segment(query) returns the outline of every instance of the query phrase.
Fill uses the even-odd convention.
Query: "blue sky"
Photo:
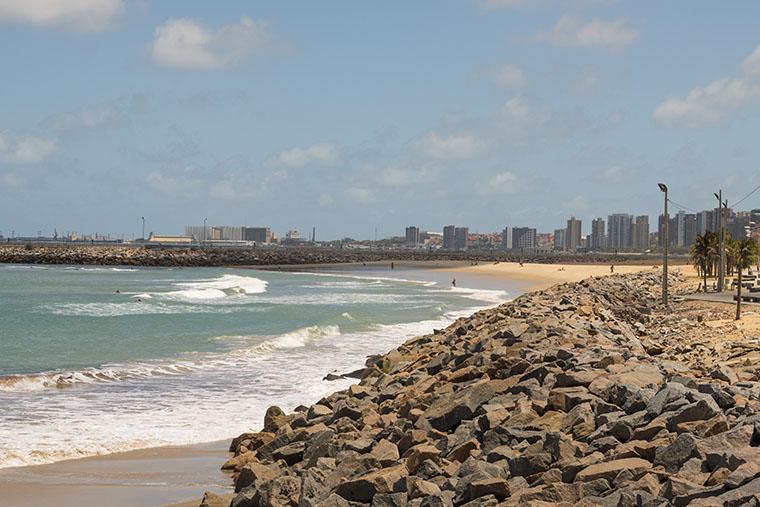
[[[675,201],[695,210],[715,206],[712,192],[722,187],[731,204],[760,183],[757,134],[760,129],[760,5],[756,2],[656,1],[588,0],[466,0],[357,2],[108,0],[0,0],[0,230],[7,235],[73,231],[139,235],[142,215],[152,231],[178,234],[186,224],[270,225],[277,233],[316,226],[321,237],[391,235],[412,223],[434,231],[451,222],[482,232],[529,224],[547,232],[561,226],[571,214],[583,219],[586,232],[593,217],[619,212],[656,215],[662,203],[655,183],[666,180]],[[760,193],[744,202],[742,208],[760,207]]]

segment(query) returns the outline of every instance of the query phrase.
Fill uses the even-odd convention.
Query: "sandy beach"
[[[220,471],[220,466],[228,457],[228,441],[181,447],[162,447],[60,462],[51,464],[0,470],[0,488],[3,492],[3,505],[18,507],[35,506],[54,502],[59,506],[107,504],[113,506],[158,505],[174,504],[199,497],[206,490],[228,494],[231,490],[231,480]],[[610,273],[610,265],[548,264],[508,263],[469,265],[458,263],[415,263],[411,265],[398,263],[393,275],[402,278],[407,270],[430,269],[431,277],[443,284],[454,278],[461,287],[498,288],[508,281],[522,292],[537,290],[561,283],[578,281],[588,277],[606,276]],[[630,273],[654,269],[652,265],[615,265],[615,273]]]
[[[560,283],[576,282],[591,277],[605,276],[611,273],[610,265],[606,264],[543,264],[523,263],[522,267],[519,263],[492,263],[473,266],[445,267],[440,270],[451,273],[455,277],[459,275],[474,280],[482,279],[492,282],[502,279],[521,282],[525,291],[541,290]],[[650,265],[614,265],[614,274],[624,274],[663,268],[658,264]],[[689,267],[681,265],[673,268],[680,270]]]
[[[221,472],[220,466],[228,457],[229,442],[221,441],[190,446],[153,448],[66,461],[43,465],[5,469],[0,470],[0,488],[3,506],[16,507],[51,505],[62,507],[78,507],[84,505],[106,505],[116,507],[123,507],[143,505],[162,505],[195,497],[206,490],[221,493],[230,491],[230,478]]]

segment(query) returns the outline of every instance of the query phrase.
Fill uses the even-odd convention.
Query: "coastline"
[[[760,481],[757,446],[760,375],[751,359],[760,353],[760,341],[721,321],[731,312],[710,310],[679,299],[664,307],[661,301],[661,276],[655,271],[596,277],[523,295],[512,302],[473,314],[433,333],[416,337],[374,359],[358,384],[325,397],[316,404],[287,414],[275,405],[267,410],[262,431],[243,434],[233,440],[236,495],[230,505],[349,505],[352,501],[367,505],[443,505],[558,505],[563,507],[601,505],[745,505],[756,499]],[[673,295],[688,294],[693,282],[678,272],[669,276]],[[206,493],[201,505],[227,506],[231,500]]]
[[[158,447],[59,462],[51,464],[0,470],[0,487],[17,506],[36,505],[54,497],[59,505],[75,505],[107,499],[110,505],[148,505],[171,504],[196,497],[204,490],[222,493],[231,491],[231,480],[220,471],[220,466],[228,457],[226,441],[183,446]],[[516,263],[482,264],[472,266],[455,261],[430,267],[429,262],[397,263],[398,270],[386,271],[385,263],[378,263],[368,266],[357,265],[319,266],[316,271],[349,272],[369,271],[369,276],[379,275],[402,278],[404,273],[416,268],[437,276],[443,283],[451,277],[457,277],[460,286],[493,289],[508,281],[514,285],[517,281],[522,293],[588,277],[609,274],[609,265],[566,265],[524,264],[522,268]],[[629,266],[630,271],[641,271],[652,266]],[[162,473],[166,470],[173,470],[169,477]],[[309,270],[304,265],[296,269]],[[511,298],[520,294],[509,294]]]

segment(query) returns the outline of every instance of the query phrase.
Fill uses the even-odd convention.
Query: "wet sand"
[[[208,490],[220,494],[232,492],[231,479],[220,471],[220,466],[228,457],[228,440],[190,446],[160,447],[59,462],[45,465],[0,469],[0,505],[7,507],[36,507],[44,505],[54,505],[58,507],[77,507],[93,505],[106,505],[110,507],[158,506],[194,499],[195,505],[203,492]]]

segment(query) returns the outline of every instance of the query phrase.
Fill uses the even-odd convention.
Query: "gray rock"
[[[663,465],[668,472],[673,473],[677,472],[683,464],[691,458],[700,456],[700,454],[697,448],[697,440],[691,434],[685,433],[681,433],[673,443],[665,447],[658,448],[655,452],[654,466]]]

